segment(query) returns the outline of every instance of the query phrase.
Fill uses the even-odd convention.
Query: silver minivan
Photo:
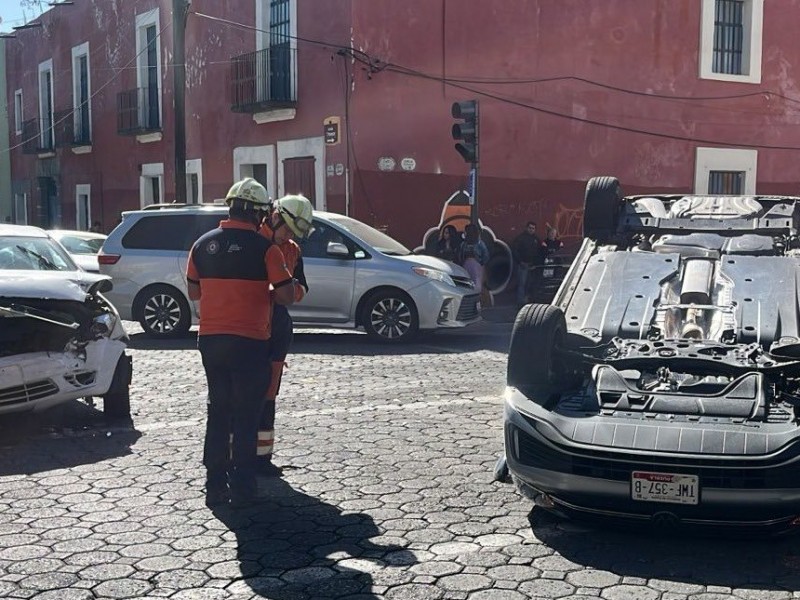
[[[334,213],[314,212],[314,233],[306,240],[301,241],[305,271],[310,290],[302,302],[289,307],[296,326],[350,328],[363,328],[372,339],[394,342],[410,340],[421,330],[462,327],[480,320],[479,294],[466,271],[458,265],[429,256],[416,255],[389,236],[355,219]],[[159,338],[184,334],[198,318],[198,305],[190,301],[186,290],[185,271],[189,250],[198,236],[216,227],[227,214],[226,208],[218,205],[197,205],[125,212],[121,223],[110,234],[99,255],[101,273],[113,277],[114,289],[108,295],[124,319],[139,321],[146,333]]]

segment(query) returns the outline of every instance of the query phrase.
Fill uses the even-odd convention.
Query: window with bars
[[[713,57],[712,72],[738,75],[743,73],[744,27],[744,0],[715,0]]]
[[[290,71],[291,57],[290,0],[270,0],[269,45],[270,90],[273,100],[288,100],[292,98]]]
[[[745,172],[741,171],[709,171],[708,194],[733,195],[740,195],[744,193]]]

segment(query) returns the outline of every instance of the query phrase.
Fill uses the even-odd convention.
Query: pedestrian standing
[[[457,256],[461,240],[459,233],[453,225],[449,224],[443,227],[438,241],[436,247],[436,256],[444,260],[455,262],[457,261]]]
[[[310,201],[302,195],[287,195],[277,200],[268,216],[264,220],[259,231],[265,237],[281,249],[285,258],[287,268],[297,282],[294,301],[300,303],[308,289],[308,284],[305,277],[300,246],[294,239],[305,239],[312,231],[313,208]],[[257,469],[259,474],[266,476],[280,476],[282,470],[272,463],[275,436],[274,431],[276,401],[287,357],[293,338],[293,322],[286,306],[276,303],[273,307],[270,357],[271,381],[266,394],[259,424],[257,452]]]
[[[458,253],[459,263],[466,269],[475,285],[475,289],[482,294],[483,286],[483,266],[489,261],[489,254],[487,246],[480,237],[480,229],[476,224],[470,223],[465,228],[465,237],[461,245]]]
[[[536,233],[536,223],[530,220],[526,225],[525,230],[518,235],[512,242],[512,256],[517,266],[517,286],[516,297],[517,303],[520,307],[525,303],[527,294],[528,279],[532,268],[543,263],[540,246],[541,242]]]
[[[258,422],[264,398],[270,383],[270,369],[264,367],[270,359],[271,309],[270,284],[274,290],[274,303],[291,304],[295,297],[295,282],[287,269],[281,249],[257,232],[268,204],[266,189],[252,178],[246,178],[232,185],[226,197],[230,218],[221,222],[219,227],[200,237],[192,247],[187,268],[187,282],[190,299],[200,301],[200,318],[198,343],[208,384],[208,409],[203,461],[206,468],[206,503],[210,506],[221,504],[230,498],[232,505],[242,506],[258,500],[256,481],[256,453]]]

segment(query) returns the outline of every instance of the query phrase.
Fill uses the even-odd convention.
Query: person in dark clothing
[[[542,257],[542,261],[556,251],[564,247],[564,242],[561,241],[558,236],[558,230],[554,227],[548,227],[546,236],[542,242],[541,249]]]
[[[275,244],[279,246],[286,260],[286,267],[298,283],[295,287],[295,303],[302,300],[309,288],[304,272],[301,249],[295,239],[305,239],[312,231],[313,208],[309,200],[301,195],[288,195],[275,201],[272,210],[262,224],[259,233]],[[280,385],[288,354],[293,338],[293,321],[285,305],[273,304],[271,347],[271,380],[264,403],[258,434],[258,443],[257,450],[259,475],[270,476],[281,476],[281,469],[272,463],[275,434],[276,399],[280,390]]]
[[[256,482],[256,454],[258,422],[271,377],[269,368],[272,307],[271,285],[274,290],[274,303],[292,304],[295,297],[295,281],[286,266],[286,261],[280,248],[256,232],[268,203],[266,189],[252,178],[246,178],[232,186],[226,197],[230,218],[199,238],[191,248],[186,275],[189,297],[200,302],[200,317],[198,344],[208,384],[208,409],[203,461],[206,468],[206,503],[212,507],[230,501],[233,506],[243,506],[259,500]]]
[[[436,256],[445,260],[456,262],[458,258],[458,251],[461,244],[461,237],[456,229],[453,225],[445,225],[441,232],[441,236],[437,243],[436,250]]]
[[[536,223],[530,220],[526,225],[525,230],[518,235],[513,241],[511,246],[513,259],[517,265],[517,290],[516,297],[518,306],[525,303],[528,280],[532,267],[543,264],[543,259],[540,247],[541,242],[536,233]]]

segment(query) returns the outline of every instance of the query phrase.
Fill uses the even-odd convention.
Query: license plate
[[[681,474],[634,471],[631,476],[631,499],[640,501],[695,505],[699,504],[699,497],[700,489],[698,476]]]
[[[543,269],[543,275],[541,275],[545,278],[549,278],[553,277],[554,273],[554,269],[552,268],[547,268]]]

